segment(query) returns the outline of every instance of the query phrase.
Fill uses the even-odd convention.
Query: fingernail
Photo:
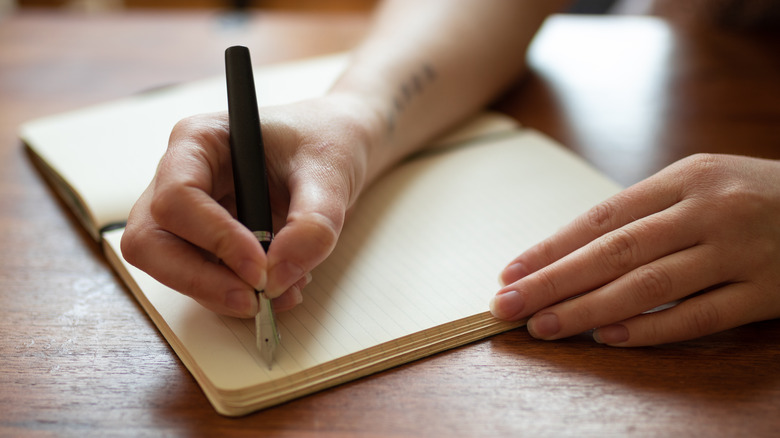
[[[626,327],[621,324],[612,324],[614,325],[605,326],[594,330],[593,337],[596,342],[603,344],[619,344],[628,341],[629,337],[629,333]]]
[[[275,265],[269,270],[267,280],[265,287],[265,292],[270,298],[274,298],[278,297],[305,275],[304,270],[298,265],[288,262],[282,262]]]
[[[518,280],[524,277],[529,273],[525,266],[521,263],[516,263],[508,266],[500,273],[499,278],[499,282],[503,287],[510,283]]]
[[[556,335],[560,330],[560,324],[557,315],[550,313],[545,313],[531,318],[528,323],[528,329],[532,336],[536,338],[546,338]]]
[[[255,290],[262,291],[266,286],[267,278],[267,274],[265,270],[261,268],[257,262],[252,260],[245,260],[240,266],[238,274],[242,279],[255,288]]]
[[[225,300],[225,306],[229,309],[233,310],[236,314],[247,317],[254,316],[257,312],[257,301],[256,296],[252,291],[246,290],[234,290],[227,293]]]
[[[500,292],[493,297],[489,304],[490,311],[496,318],[504,320],[512,320],[519,319],[523,310],[525,303],[525,298],[517,291],[513,290],[509,290],[504,292]]]

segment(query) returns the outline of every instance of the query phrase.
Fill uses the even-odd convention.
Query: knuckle
[[[311,237],[309,240],[310,250],[317,252],[330,251],[335,245],[339,235],[341,225],[322,213],[312,212],[298,219],[298,226],[305,228],[307,235]]]
[[[659,267],[651,265],[647,265],[640,268],[636,271],[634,293],[636,302],[648,303],[654,305],[660,305],[667,301],[666,297],[673,286],[673,281],[667,271]]]
[[[140,234],[136,232],[134,227],[128,227],[123,234],[120,243],[120,249],[125,260],[132,265],[136,266],[138,265],[141,253],[140,249],[145,246],[140,242],[141,238]]]
[[[200,114],[191,115],[179,120],[172,129],[172,134],[181,133],[188,135],[195,133],[197,134],[210,135],[216,134],[221,135],[225,132],[227,120],[223,117],[216,116],[215,114],[204,113]]]
[[[211,166],[223,166],[229,163],[229,154],[221,153],[226,151],[229,143],[229,132],[227,118],[213,114],[198,114],[178,121],[171,132],[168,144],[168,148],[160,163],[160,169],[171,172],[177,172],[179,166],[190,158],[194,158]]]
[[[331,220],[324,215],[316,214],[312,223],[316,231],[315,236],[322,246],[326,248],[332,248],[336,243],[339,233],[339,227]]]
[[[608,200],[596,205],[589,210],[586,215],[586,224],[587,228],[597,235],[601,235],[605,232],[613,229],[616,221],[617,213],[616,208],[613,203]]]
[[[202,119],[201,115],[191,115],[177,121],[174,125],[171,132],[174,134],[181,132],[189,132],[193,127],[198,126]]]
[[[695,190],[701,187],[710,187],[714,184],[716,184],[722,180],[726,167],[720,157],[714,154],[700,153],[686,158],[679,164],[682,166],[682,175],[687,183],[683,185]]]
[[[701,336],[712,333],[717,331],[722,319],[722,316],[719,310],[713,304],[706,301],[701,301],[694,306],[689,318],[686,321],[688,330],[697,336]]]
[[[714,154],[704,153],[697,153],[686,158],[684,162],[687,168],[689,173],[702,174],[708,174],[717,169],[719,162],[718,156]]]
[[[236,243],[240,240],[234,235],[232,235],[228,227],[223,227],[211,237],[211,247],[214,254],[221,259],[230,259],[230,256],[236,251],[234,250]]]
[[[169,185],[161,187],[157,186],[150,201],[149,210],[152,218],[161,225],[165,226],[171,222],[175,216],[177,211],[176,204],[185,194],[181,186]]]
[[[187,273],[183,273],[178,280],[179,284],[176,288],[177,291],[194,299],[206,306],[210,307],[218,302],[217,297],[221,296],[222,291],[209,285],[214,286],[201,274],[208,271],[207,261],[203,261],[201,265],[197,266],[192,270]]]
[[[534,277],[540,290],[542,290],[544,297],[552,297],[553,301],[557,301],[557,296],[558,298],[560,288],[555,280],[555,276],[551,273],[549,269],[541,269],[534,274]]]
[[[624,229],[620,229],[605,236],[599,242],[600,247],[598,253],[603,264],[607,269],[615,271],[623,271],[632,267],[636,262],[638,250],[638,246],[636,238],[628,231]]]
[[[541,261],[546,264],[556,260],[556,249],[550,239],[547,239],[542,241],[535,245],[534,249],[536,252],[536,257]]]

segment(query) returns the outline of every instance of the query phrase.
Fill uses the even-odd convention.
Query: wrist
[[[356,158],[361,160],[364,167],[364,185],[368,183],[384,170],[400,158],[387,152],[392,149],[389,144],[387,117],[387,111],[381,99],[355,91],[339,90],[334,89],[324,97],[332,105],[338,108],[339,120],[343,124],[341,128],[348,136],[347,142]]]

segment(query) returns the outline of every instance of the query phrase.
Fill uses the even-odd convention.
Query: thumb
[[[313,184],[303,184],[292,194],[286,224],[279,230],[270,247],[268,254],[268,276],[264,293],[271,298],[276,298],[296,283],[325,259],[333,251],[343,226],[346,206],[342,197],[331,191],[312,183]]]

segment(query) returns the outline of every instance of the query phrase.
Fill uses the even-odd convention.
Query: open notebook
[[[406,161],[371,186],[359,200],[344,229],[334,253],[313,272],[313,282],[305,288],[303,305],[277,316],[282,339],[272,371],[263,365],[255,346],[253,321],[218,316],[125,263],[119,250],[122,225],[134,201],[149,182],[173,124],[182,117],[197,112],[225,110],[224,78],[215,78],[26,123],[19,132],[42,171],[96,239],[101,239],[108,259],[201,386],[217,411],[228,416],[245,414],[519,326],[493,319],[487,310],[488,301],[498,288],[496,278],[501,268],[519,252],[547,236],[592,205],[617,191],[619,187],[550,139],[496,114],[482,114],[439,142],[440,146]],[[255,69],[259,101],[273,105],[323,93],[343,68],[346,59],[341,55]]]

